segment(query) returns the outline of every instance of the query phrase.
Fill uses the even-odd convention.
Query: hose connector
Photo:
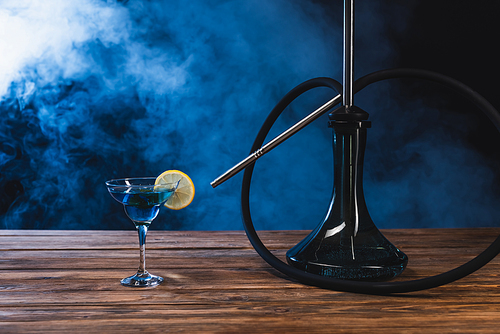
[[[369,116],[367,112],[357,106],[353,106],[347,107],[344,105],[335,110],[329,114],[329,126],[331,127],[333,126],[333,122],[338,121],[358,121],[367,120]]]

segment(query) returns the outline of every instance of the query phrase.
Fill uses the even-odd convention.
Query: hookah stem
[[[136,225],[138,232],[139,239],[140,259],[139,264],[138,273],[141,274],[147,273],[145,266],[145,251],[146,237],[149,225],[150,224],[138,224]]]
[[[354,104],[354,96],[353,92],[354,76],[354,0],[344,0],[343,35],[343,104],[345,113],[349,113]],[[343,192],[347,190],[346,195],[351,199],[347,202],[355,205],[353,207],[346,207],[342,202],[341,209],[341,216],[344,222],[349,221],[351,217],[358,217],[353,211],[356,211],[355,197],[357,177],[358,152],[359,140],[357,135],[351,139],[342,136],[342,143],[347,139],[349,143],[343,143],[342,151],[348,151],[348,156],[342,154],[341,165],[345,167],[350,165],[348,175],[348,180],[342,178],[341,187]],[[357,222],[351,222],[355,225],[350,227],[350,241],[353,261],[355,257],[353,242],[353,237],[356,236],[357,228]],[[341,196],[341,200],[344,201],[344,196]],[[354,164],[349,163],[354,159]],[[352,151],[353,147],[356,151]]]
[[[354,63],[354,0],[344,0],[344,11],[343,32],[344,30],[343,39],[344,44],[343,47],[343,104],[348,112],[353,105],[353,101]]]

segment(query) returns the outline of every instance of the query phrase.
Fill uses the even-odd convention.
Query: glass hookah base
[[[337,259],[325,258],[321,259],[310,257],[306,259],[301,256],[294,256],[289,253],[287,255],[287,261],[290,265],[299,269],[313,274],[341,279],[356,280],[379,281],[387,280],[395,277],[402,273],[406,267],[408,260],[407,256],[399,250],[395,250],[389,257],[381,257],[377,259],[373,253],[368,260],[358,259],[356,261],[348,260],[344,257],[340,259],[336,256],[333,257]],[[387,256],[387,252],[382,252],[382,255]]]
[[[121,280],[121,284],[125,286],[134,287],[154,287],[162,283],[164,280],[162,277],[149,274],[147,271],[143,273],[138,272],[134,275],[123,279]]]

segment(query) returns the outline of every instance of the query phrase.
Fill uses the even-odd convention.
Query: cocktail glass
[[[121,280],[122,285],[134,287],[153,287],[158,285],[163,281],[163,277],[152,275],[145,269],[145,252],[146,236],[149,226],[159,213],[160,208],[176,190],[179,182],[168,184],[155,185],[156,177],[142,177],[140,178],[134,178],[114,179],[106,182],[107,188],[112,197],[124,206],[125,212],[132,221],[138,231],[139,236],[140,256],[139,268],[136,274]]]

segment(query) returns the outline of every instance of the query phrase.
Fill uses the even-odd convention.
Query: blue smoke
[[[214,190],[208,183],[247,155],[256,134],[269,111],[287,91],[304,80],[321,75],[341,79],[341,4],[285,0],[221,1],[110,1],[88,0],[76,1],[4,1],[0,10],[0,49],[9,50],[0,62],[0,228],[81,229],[123,229],[131,226],[121,206],[110,198],[104,186],[106,179],[134,176],[155,176],[168,169],[180,169],[191,176],[196,186],[196,196],[191,206],[180,211],[163,210],[153,224],[156,229],[241,229],[239,197],[241,174]],[[491,169],[481,166],[479,154],[452,138],[437,146],[428,146],[446,135],[434,130],[396,144],[387,135],[393,124],[383,125],[387,103],[376,99],[378,92],[360,97],[359,104],[371,114],[374,125],[368,135],[365,190],[370,212],[379,227],[450,226],[490,225],[498,211],[493,204],[495,191],[487,188],[495,176]],[[265,229],[313,228],[326,211],[332,190],[331,132],[326,126],[326,115],[257,163],[252,189],[252,207],[257,227]],[[387,27],[383,20],[370,20],[388,9],[366,3],[357,10],[362,22],[373,22],[358,27],[371,35],[357,44],[377,47],[357,68],[357,73],[366,73],[390,66],[394,51],[390,41],[383,37]],[[279,133],[331,97],[333,92],[320,89],[300,98],[275,125],[270,137]],[[405,10],[393,7],[400,21],[391,24],[404,25]],[[415,130],[403,125],[396,137]],[[480,201],[481,221],[472,219]],[[471,196],[475,202],[464,208],[464,196]],[[425,120],[426,106],[420,106],[420,121]],[[401,109],[403,104],[396,102],[391,109]],[[443,179],[447,180],[441,188],[435,185]],[[385,145],[372,145],[372,139]],[[387,166],[390,161],[402,167]],[[459,168],[464,161],[471,163]]]

